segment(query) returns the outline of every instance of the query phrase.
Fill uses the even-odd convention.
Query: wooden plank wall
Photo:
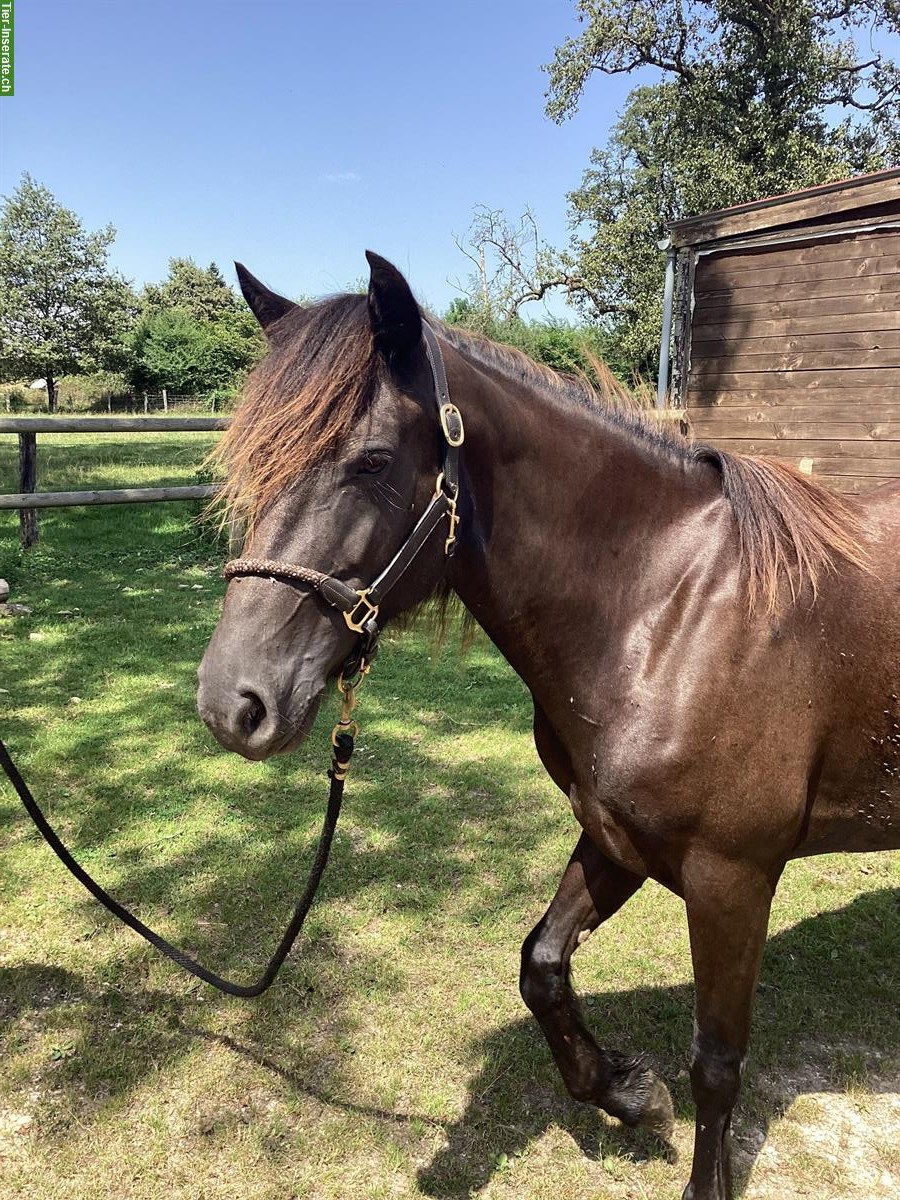
[[[822,482],[842,492],[859,494],[900,475],[900,230],[885,230],[785,245],[701,255],[696,264],[689,373],[685,402],[693,435],[725,449],[777,455],[795,462]]]

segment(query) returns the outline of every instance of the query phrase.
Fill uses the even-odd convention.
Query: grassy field
[[[0,786],[2,919],[0,950],[0,1196],[47,1200],[294,1200],[418,1197],[453,1200],[677,1198],[688,1173],[693,1117],[685,1066],[691,1031],[690,966],[681,905],[651,884],[578,952],[574,973],[599,1039],[621,1050],[648,1050],[672,1087],[679,1122],[669,1148],[568,1100],[546,1047],[517,995],[518,947],[549,899],[576,837],[575,820],[536,762],[525,690],[486,642],[463,657],[452,642],[439,654],[424,636],[385,637],[376,672],[360,698],[363,731],[329,868],[306,929],[277,986],[257,1002],[228,1000],[179,972],[106,915],[52,858],[6,786]],[[21,555],[15,514],[0,517],[0,573],[31,614],[0,619],[0,729],[38,797],[84,864],[147,920],[227,974],[248,979],[268,955],[305,873],[325,802],[328,712],[299,756],[255,766],[219,751],[194,713],[194,673],[223,595],[221,551],[184,504],[44,511],[38,548]],[[776,902],[737,1132],[740,1188],[748,1197],[856,1200],[900,1191],[900,857],[832,856],[790,866]],[[173,435],[142,439],[93,436],[39,439],[41,489],[192,482],[207,436]],[[15,491],[15,439],[0,437],[0,490]]]

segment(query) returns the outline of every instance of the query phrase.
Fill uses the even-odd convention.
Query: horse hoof
[[[664,1141],[668,1141],[671,1137],[674,1127],[674,1112],[670,1093],[666,1085],[654,1073],[649,1073],[647,1084],[647,1101],[637,1124],[649,1130]]]

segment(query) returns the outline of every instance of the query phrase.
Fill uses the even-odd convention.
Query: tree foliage
[[[147,284],[141,295],[146,312],[151,313],[180,308],[197,321],[216,322],[247,310],[227,283],[216,263],[212,263],[206,268],[202,268],[190,258],[174,257],[169,260],[169,270],[166,279],[158,284]]]
[[[136,309],[135,297],[125,279],[109,269],[106,257],[116,234],[111,225],[89,234],[75,214],[58,203],[49,190],[25,174],[16,190],[4,202],[0,216],[0,380],[40,377],[46,379],[50,411],[56,411],[56,382],[61,375],[117,366],[121,357],[122,337]]]
[[[548,114],[559,122],[574,113],[591,74],[657,73],[658,81],[635,88],[605,147],[595,150],[581,184],[569,197],[574,234],[569,251],[559,257],[561,269],[586,283],[576,298],[588,318],[613,313],[626,353],[637,365],[652,357],[658,336],[663,257],[656,246],[672,219],[883,168],[900,159],[900,70],[871,44],[873,35],[900,30],[899,0],[576,0],[584,31],[561,44],[549,69]]]
[[[128,376],[137,390],[154,390],[165,387],[182,395],[204,395],[237,390],[244,375],[266,348],[258,324],[227,283],[215,262],[202,269],[190,258],[172,258],[166,280],[145,286],[142,296],[142,312],[130,340],[132,355]]]
[[[627,378],[627,364],[615,362],[615,351],[608,332],[596,325],[574,325],[568,322],[555,320],[528,321],[519,316],[495,316],[480,302],[461,296],[453,301],[444,315],[444,320],[451,325],[458,325],[523,351],[532,358],[560,372],[587,377],[595,386],[602,389],[606,386],[606,372],[600,365],[624,368],[623,378]]]

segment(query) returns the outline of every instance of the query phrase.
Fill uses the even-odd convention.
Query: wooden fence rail
[[[191,432],[224,430],[230,423],[231,417],[151,417],[131,416],[120,417],[0,417],[0,433],[83,433],[102,432],[107,433],[124,432]]]
[[[218,490],[214,485],[197,485],[172,487],[92,490],[65,492],[0,494],[0,510],[19,509],[30,509],[87,505],[162,502],[213,498]]]
[[[19,510],[21,544],[26,548],[35,545],[39,535],[36,512],[37,508],[126,503],[142,503],[204,499],[214,496],[217,489],[212,485],[57,492],[36,492],[37,466],[36,441],[38,433],[131,433],[220,431],[228,427],[231,418],[203,417],[184,417],[165,418],[147,417],[60,418],[52,417],[0,417],[0,433],[18,434],[19,443],[19,493],[0,494],[0,510]]]

